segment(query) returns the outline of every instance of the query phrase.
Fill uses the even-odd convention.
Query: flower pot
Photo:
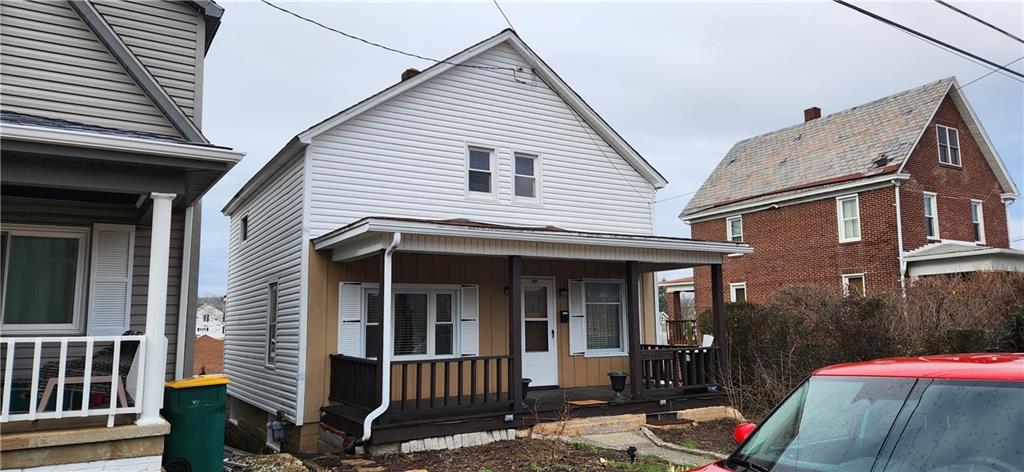
[[[627,398],[623,394],[625,387],[625,383],[629,373],[621,372],[609,372],[608,375],[610,379],[612,389],[615,393],[615,394],[611,401],[623,401]]]

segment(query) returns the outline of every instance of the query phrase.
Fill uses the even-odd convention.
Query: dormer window
[[[488,194],[492,193],[493,172],[492,165],[492,159],[493,151],[488,149],[470,147],[468,155],[468,172],[467,179],[468,191],[472,194]]]
[[[727,229],[727,240],[735,242],[743,242],[743,227],[742,216],[734,216],[726,219]]]
[[[960,149],[957,129],[940,125],[936,125],[939,153],[939,159],[940,163],[956,166],[961,166]]]

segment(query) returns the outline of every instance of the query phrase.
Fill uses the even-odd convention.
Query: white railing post
[[[167,292],[169,265],[170,227],[174,194],[152,193],[153,206],[152,211],[152,228],[150,254],[145,337],[147,341],[146,358],[142,365],[143,382],[145,395],[142,399],[142,410],[136,424],[150,424],[162,421],[159,414],[162,404],[165,378],[167,343],[165,332],[165,320],[167,308]]]

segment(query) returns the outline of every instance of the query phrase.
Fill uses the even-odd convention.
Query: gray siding
[[[225,318],[225,372],[231,379],[228,389],[229,394],[269,412],[283,411],[289,420],[295,421],[298,380],[302,237],[303,193],[303,158],[299,157],[286,164],[259,194],[247,201],[231,216],[227,300]],[[268,304],[268,284],[271,280],[279,283],[277,362],[273,367],[265,366]],[[241,219],[248,216],[248,239],[241,240]]]
[[[4,196],[0,210],[3,223],[10,223],[90,227],[95,223],[134,224],[136,212],[134,205],[106,204],[101,203],[14,197]],[[184,212],[176,211],[172,214],[171,243],[165,333],[168,340],[167,375],[169,380],[173,378],[177,345],[177,329],[184,229]],[[148,288],[148,269],[151,227],[136,224],[130,328],[144,333],[146,322],[146,296]]]
[[[116,1],[104,0],[93,2],[100,13],[126,45],[187,116],[193,119],[198,112],[197,91],[201,81],[197,79],[202,67],[204,35],[199,27],[202,23],[197,11],[183,2],[161,1]]]
[[[179,134],[76,13],[64,2],[42,2],[13,0],[0,3],[0,60],[3,72],[0,76],[0,92],[3,96],[2,109],[29,114],[62,119],[88,124],[175,136]]]

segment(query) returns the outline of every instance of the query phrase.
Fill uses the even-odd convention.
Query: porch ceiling
[[[721,263],[726,254],[752,252],[749,245],[722,241],[706,241],[668,237],[570,231],[552,227],[530,227],[489,224],[463,220],[428,220],[381,217],[367,217],[313,240],[315,250],[322,251],[331,250],[333,261],[346,261],[368,256],[388,247],[395,233],[401,233],[401,243],[397,250],[405,252],[491,256],[517,256],[553,259],[636,261],[642,264],[644,270],[661,270]]]
[[[1024,272],[1024,251],[1017,249],[1012,249],[982,246],[953,242],[943,242],[928,245],[913,251],[908,252],[904,259],[907,263],[907,269],[909,277],[918,277],[932,275],[987,271],[1011,271]]]

